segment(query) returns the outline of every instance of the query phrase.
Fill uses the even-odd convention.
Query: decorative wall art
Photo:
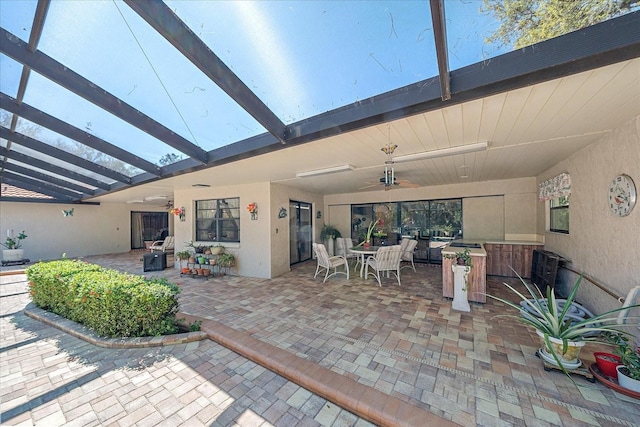
[[[252,202],[247,206],[247,210],[248,210],[251,216],[251,220],[257,220],[258,218],[258,207],[256,202]]]
[[[286,218],[287,216],[287,210],[283,207],[281,207],[278,214],[278,218]]]
[[[184,207],[179,207],[181,208],[171,208],[169,212],[174,215],[179,217],[180,221],[183,222],[185,221],[186,217],[186,212]]]

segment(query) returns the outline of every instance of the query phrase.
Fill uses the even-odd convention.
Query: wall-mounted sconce
[[[278,218],[286,218],[287,216],[287,210],[283,207],[281,207],[278,214]]]
[[[322,214],[321,211],[317,211],[316,217],[317,219],[321,219],[322,218]]]

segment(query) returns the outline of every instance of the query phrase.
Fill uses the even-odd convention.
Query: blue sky
[[[166,1],[169,7],[287,124],[437,75],[437,66],[428,1],[271,1],[256,2],[200,1]],[[79,74],[193,142],[208,150],[265,132],[263,128],[144,22],[122,2],[54,0],[50,6],[39,49]],[[33,72],[24,101],[29,104],[153,162],[163,155],[176,151]],[[481,0],[447,0],[445,4],[449,34],[450,68],[455,69],[503,52],[499,48],[484,45],[484,39],[497,24],[491,17],[479,15]],[[36,2],[27,0],[0,0],[0,24],[25,41],[28,37]],[[3,92],[14,96],[22,66],[2,54],[0,58],[0,83]]]

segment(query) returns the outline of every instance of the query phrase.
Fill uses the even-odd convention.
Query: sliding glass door
[[[308,203],[294,201],[290,201],[289,210],[290,240],[290,264],[294,264],[311,259],[312,255],[312,205]]]

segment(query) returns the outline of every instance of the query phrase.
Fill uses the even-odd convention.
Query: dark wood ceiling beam
[[[11,184],[18,186],[31,186],[32,190],[44,194],[60,199],[66,199],[70,201],[80,200],[81,193],[73,192],[49,183],[22,176],[5,170],[3,173],[3,182],[10,182],[21,183],[22,185]]]
[[[430,0],[431,15],[432,19],[438,67],[441,92],[441,99],[444,101],[451,99],[450,78],[449,72],[448,53],[446,33],[446,29],[445,10],[443,0]]]
[[[81,97],[145,132],[179,151],[206,164],[208,160],[206,151],[182,137],[108,92],[41,52],[30,52],[26,43],[3,28],[0,28],[0,37],[2,41],[0,45],[0,51],[10,57],[69,90]]]
[[[235,101],[269,132],[281,142],[286,142],[287,136],[287,127],[226,65],[163,1],[133,0],[124,0],[129,6],[170,43]]]
[[[81,182],[90,186],[102,189],[107,191],[112,189],[112,185],[103,182],[72,171],[32,157],[13,150],[9,151],[4,148],[0,147],[0,155],[6,156],[8,158],[33,167],[67,178],[74,181]]]
[[[106,141],[58,119],[25,103],[20,103],[8,95],[0,92],[0,107],[21,117],[101,152],[157,176],[161,176],[161,171],[160,167]]]
[[[5,165],[5,170],[11,171],[27,177],[53,184],[59,187],[81,193],[83,197],[86,196],[93,196],[96,192],[89,188],[67,181],[60,179],[56,177],[39,172],[32,169],[29,169],[19,165],[8,162]]]
[[[108,178],[128,184],[131,182],[131,178],[118,172],[77,156],[55,147],[49,145],[27,136],[16,132],[12,133],[7,128],[0,126],[0,137],[12,141],[17,144],[71,164],[85,170],[90,171]]]

